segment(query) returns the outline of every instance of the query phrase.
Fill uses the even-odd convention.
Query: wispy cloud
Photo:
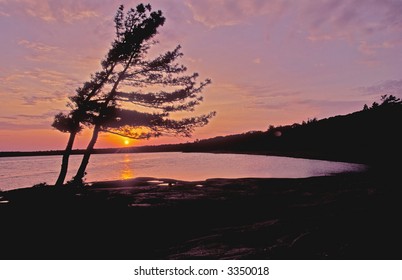
[[[50,102],[63,101],[67,96],[71,95],[81,82],[73,78],[67,74],[53,70],[49,70],[38,68],[22,71],[15,71],[14,73],[1,77],[0,78],[1,83],[0,88],[0,94],[13,93],[14,98],[18,97],[23,101],[22,105],[36,105],[41,102]]]
[[[286,97],[294,97],[300,95],[301,93],[300,91],[290,90],[286,89],[286,88],[279,85],[269,84],[271,85],[267,85],[259,84],[261,85],[251,84],[234,84],[233,87],[241,94],[246,97],[263,98]]]
[[[71,23],[71,22],[78,21],[89,18],[98,17],[99,15],[97,11],[91,10],[85,10],[79,11],[76,9],[61,8],[60,12],[64,21]]]
[[[355,1],[345,0],[329,0],[327,1],[307,1],[301,9],[300,18],[300,22],[307,31],[307,39],[313,42],[337,40],[345,40],[352,44],[356,45],[357,50],[366,55],[372,55],[382,49],[391,48],[395,46],[394,41],[401,36],[397,35],[402,31],[402,21],[400,16],[402,13],[402,1],[390,1],[362,0]]]
[[[378,53],[378,51],[394,48],[398,46],[398,45],[402,45],[402,42],[399,40],[393,40],[389,41],[385,41],[376,43],[370,43],[366,41],[360,41],[360,43],[358,47],[358,50],[362,53],[366,55],[374,55]]]
[[[249,0],[235,1],[231,0],[205,1],[187,0],[186,3],[193,15],[193,19],[207,27],[212,28],[237,25],[249,21],[254,17],[265,17],[265,21],[280,26],[284,36],[292,37],[296,34],[303,34],[306,40],[314,43],[334,41],[346,41],[363,55],[372,56],[381,51],[401,46],[400,35],[402,31],[402,1],[353,0],[335,0],[313,1],[308,0],[292,1],[279,1]],[[284,19],[286,23],[286,28],[283,24]]]
[[[26,105],[33,106],[39,104],[37,103],[46,102],[53,102],[58,99],[56,96],[42,96],[36,93],[34,94],[36,95],[26,95],[22,96],[23,101],[22,105]]]
[[[49,110],[45,112],[37,114],[18,114],[11,116],[0,116],[0,128],[3,130],[20,130],[35,129],[39,129],[48,128],[53,118],[57,111],[53,110]]]
[[[11,120],[15,120],[18,118],[15,116],[0,116],[0,119]]]
[[[286,111],[290,105],[301,98],[302,92],[300,91],[290,90],[277,85],[267,85],[245,84],[227,83],[229,84],[221,84],[214,87],[213,91],[219,94],[216,97],[212,95],[208,98],[213,101],[214,104],[224,105],[228,107],[221,107],[220,115],[226,114],[223,110],[230,112],[234,108],[244,108],[248,110],[258,110],[259,113],[266,114],[262,111]]]
[[[0,121],[0,126],[1,130],[10,130],[15,131],[20,130],[24,131],[28,130],[43,129],[49,127],[49,125],[48,121],[39,122],[37,121],[34,123],[10,122],[12,121]]]
[[[10,14],[9,14],[5,12],[0,10],[0,16],[6,17],[10,17]]]
[[[34,42],[26,40],[20,40],[17,45],[21,45],[29,49],[42,52],[49,52],[59,50],[59,48],[58,47],[49,45],[44,43],[38,42]]]
[[[187,0],[186,4],[190,9],[192,11],[194,20],[203,24],[208,27],[213,28],[221,26],[229,26],[239,24],[251,17],[265,15],[278,16],[285,10],[288,1],[281,1],[273,0],[275,1],[255,0],[240,1],[234,0],[209,0],[203,1],[191,0]]]
[[[66,86],[68,87],[78,85],[79,81],[71,77],[66,73],[48,69],[36,68],[30,70],[17,72],[5,78],[5,79],[10,81],[14,80],[35,80],[35,82],[39,82],[43,84],[43,85],[59,87],[57,86]]]
[[[51,0],[43,0],[39,1],[33,0],[20,0],[16,1],[12,0],[3,0],[0,4],[0,8],[9,11],[13,15],[24,15],[39,19],[46,22],[54,22],[59,21],[67,23],[70,23],[90,18],[98,17],[99,14],[95,7],[98,5],[91,1],[73,1],[69,0],[65,1]]]
[[[377,97],[384,94],[393,95],[397,96],[402,97],[402,79],[400,80],[392,80],[382,81],[374,85],[368,86],[358,87],[357,90],[365,94],[370,95],[376,95]]]
[[[50,111],[40,114],[21,114],[15,115],[19,118],[28,119],[28,120],[35,119],[46,119],[53,118],[56,113],[57,115],[58,111],[50,110]]]
[[[275,102],[267,100],[255,100],[251,105],[250,103],[249,108],[253,109],[260,109],[274,111],[281,111],[286,113],[292,112],[292,114],[298,112],[299,116],[304,116],[304,118],[310,117],[309,118],[315,117],[320,118],[329,117],[328,112],[334,109],[338,110],[339,112],[348,113],[352,110],[351,108],[359,107],[363,103],[358,100],[348,100],[348,101],[316,99],[305,99],[300,97],[290,102],[285,99],[281,99]],[[302,117],[295,121],[302,121],[303,117]]]

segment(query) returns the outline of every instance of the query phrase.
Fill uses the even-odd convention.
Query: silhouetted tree
[[[382,95],[381,98],[381,102],[382,100],[381,106],[384,106],[398,104],[402,104],[402,103],[401,99],[396,97],[392,95]]]
[[[74,183],[82,183],[86,168],[100,132],[106,132],[137,139],[156,137],[163,135],[176,135],[190,137],[195,128],[206,125],[215,112],[199,116],[179,119],[170,114],[174,112],[185,111],[193,111],[195,106],[203,100],[200,94],[203,88],[210,83],[209,79],[199,83],[195,82],[199,74],[185,75],[186,67],[177,63],[177,59],[183,55],[180,51],[180,46],[153,59],[147,59],[148,49],[157,42],[152,40],[157,33],[157,29],[164,23],[165,19],[160,11],[152,12],[150,5],[139,4],[135,9],[130,9],[125,15],[123,5],[118,9],[115,19],[116,37],[106,58],[102,63],[103,70],[93,76],[91,82],[84,84],[83,88],[79,89],[76,96],[70,98],[73,111],[78,111],[78,121],[93,128],[93,134],[85,152],[80,166],[74,178]]]
[[[379,104],[377,102],[373,102],[371,107],[372,109],[375,108],[379,107]]]
[[[62,113],[57,114],[52,125],[55,128],[64,133],[70,133],[69,139],[63,155],[61,169],[55,185],[60,187],[64,182],[68,168],[69,157],[71,153],[74,141],[76,136],[83,128],[81,123],[91,127],[95,116],[99,114],[99,105],[96,99],[101,92],[101,91],[108,83],[114,73],[115,68],[124,57],[118,57],[116,48],[120,48],[121,46],[115,42],[114,42],[105,59],[101,61],[102,70],[91,76],[91,80],[89,82],[85,82],[84,85],[76,90],[76,95],[69,97],[70,101],[67,106],[71,108],[71,112],[67,115]]]
[[[67,173],[68,167],[69,157],[71,153],[74,141],[77,134],[82,130],[82,126],[81,126],[79,121],[75,115],[76,111],[73,111],[71,114],[67,115],[60,113],[56,115],[52,126],[62,132],[70,133],[69,139],[65,150],[62,159],[62,163],[60,172],[57,180],[55,185],[58,186],[62,185],[65,179]]]
[[[373,109],[381,107],[396,105],[400,105],[402,104],[402,100],[392,95],[390,95],[384,94],[386,95],[381,95],[381,103],[375,102],[373,102],[371,107],[369,107],[365,104],[363,108],[363,111],[370,110],[368,109]]]

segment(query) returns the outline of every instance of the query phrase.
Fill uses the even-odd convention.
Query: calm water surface
[[[103,154],[92,155],[87,171],[86,182],[136,178],[135,177],[171,178],[180,180],[193,181],[204,180],[210,178],[244,178],[248,177],[265,178],[299,178],[332,174],[348,171],[353,173],[365,170],[365,165],[346,163],[270,156],[226,154],[192,153],[138,153],[136,154]],[[20,157],[0,158],[0,190],[7,190],[31,186],[38,183],[46,182],[53,185],[57,178],[61,162],[61,156],[38,156],[36,157]],[[71,179],[80,163],[82,155],[73,155],[70,159],[70,172],[66,178]]]

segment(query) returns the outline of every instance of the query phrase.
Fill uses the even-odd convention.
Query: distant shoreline
[[[319,155],[315,153],[307,152],[289,152],[267,151],[237,151],[221,150],[223,151],[216,150],[206,151],[178,149],[169,149],[165,150],[161,149],[161,146],[142,146],[144,147],[116,148],[95,149],[92,154],[114,154],[119,153],[123,154],[128,153],[168,153],[172,152],[191,153],[201,153],[224,154],[238,154],[253,155],[272,156],[296,158],[341,162],[350,163],[369,164],[363,160],[354,158],[346,158],[333,156]],[[60,150],[54,150],[50,151],[22,151],[0,152],[0,158],[8,157],[12,157],[57,156],[63,155],[64,151]],[[86,151],[83,149],[72,150],[71,155],[82,155]],[[177,144],[181,146],[186,144]]]
[[[183,152],[179,149],[165,149],[165,147],[171,145],[161,145],[159,146],[148,146],[132,147],[110,148],[104,148],[94,149],[93,154],[104,154],[127,153],[136,153],[140,152],[144,153],[151,152]],[[11,157],[32,156],[44,156],[63,155],[65,150],[50,150],[48,151],[0,151],[0,157]],[[72,150],[71,154],[76,155],[83,154],[85,153],[85,149],[76,149]],[[180,143],[176,145],[181,145]]]
[[[46,156],[61,155],[65,154],[63,150],[52,150],[48,151],[4,151],[0,152],[0,157],[14,157],[33,156]],[[128,151],[121,152],[117,151],[121,149],[115,148],[108,148],[106,149],[98,149],[94,150],[93,154],[98,154],[119,153],[128,153]],[[83,149],[72,150],[71,154],[84,154],[85,150]],[[133,152],[135,151],[130,151]]]

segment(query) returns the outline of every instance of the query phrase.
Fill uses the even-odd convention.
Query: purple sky
[[[380,94],[392,94],[402,98],[402,0],[356,0],[306,1],[266,0],[232,1],[174,0],[170,1],[149,1],[154,9],[162,10],[167,19],[158,36],[160,43],[153,54],[172,49],[180,43],[184,54],[182,62],[192,71],[200,72],[201,78],[211,78],[214,83],[205,89],[205,101],[196,112],[203,113],[214,110],[218,113],[211,123],[194,134],[193,140],[254,130],[265,130],[270,125],[290,124],[313,118],[324,118],[361,109],[364,104],[379,100]],[[113,18],[116,10],[121,3],[128,8],[137,5],[138,1],[60,0],[0,0],[0,62],[0,150],[43,150],[64,148],[68,136],[50,128],[54,114],[66,108],[67,97],[93,73],[99,69],[99,63],[106,53],[114,37]],[[124,139],[103,135],[96,147],[122,146]],[[189,141],[181,138],[162,138],[134,144],[140,145]],[[90,132],[86,131],[79,137],[76,147],[85,147]]]

